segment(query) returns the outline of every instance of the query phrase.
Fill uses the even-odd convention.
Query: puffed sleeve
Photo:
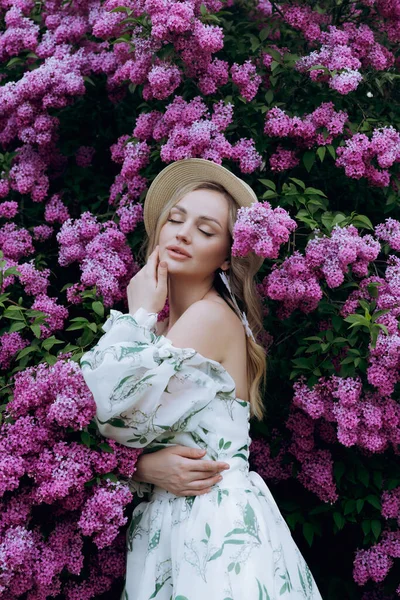
[[[80,361],[83,376],[93,395],[97,407],[95,419],[102,435],[129,447],[144,448],[159,436],[168,432],[193,431],[201,419],[203,410],[212,402],[218,391],[218,381],[212,377],[208,361],[191,348],[175,348],[165,336],[157,336],[152,330],[157,318],[156,313],[149,313],[142,307],[133,315],[111,310],[111,316],[103,327],[105,333],[94,347],[83,355]]]

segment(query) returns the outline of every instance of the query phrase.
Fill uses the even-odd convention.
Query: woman
[[[259,387],[265,372],[265,354],[253,337],[261,330],[261,305],[252,279],[263,261],[253,254],[243,258],[231,257],[232,230],[238,207],[251,205],[257,199],[250,187],[223,167],[204,159],[185,159],[171,164],[158,174],[147,192],[144,208],[145,227],[149,236],[146,265],[132,279],[127,289],[129,314],[113,310],[103,328],[106,332],[94,348],[81,358],[82,372],[97,404],[96,420],[101,434],[128,446],[154,451],[179,445],[205,450],[204,459],[229,465],[219,482],[214,484],[209,492],[197,495],[176,495],[157,485],[138,485],[138,492],[151,491],[150,499],[135,508],[127,534],[127,566],[125,587],[121,600],[230,600],[321,599],[316,584],[266,484],[248,465],[250,415],[262,418],[262,399]],[[157,323],[157,316],[163,309],[168,296],[169,320]],[[232,292],[236,293],[249,315],[241,311]]]

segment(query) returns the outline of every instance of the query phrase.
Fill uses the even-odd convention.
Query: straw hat
[[[188,158],[171,163],[160,172],[152,182],[147,192],[144,204],[144,222],[146,231],[148,235],[155,229],[159,215],[163,207],[177,190],[188,183],[198,183],[209,181],[221,184],[240,206],[250,207],[253,203],[258,201],[256,194],[248,184],[224,167],[207,159],[197,158]],[[257,272],[264,261],[264,257],[258,257]]]

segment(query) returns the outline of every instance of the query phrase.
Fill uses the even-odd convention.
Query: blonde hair
[[[255,285],[254,277],[257,270],[256,257],[253,253],[245,257],[237,257],[229,255],[230,264],[229,277],[231,288],[241,311],[245,311],[255,340],[263,329],[262,314],[262,302]],[[237,216],[237,212],[240,207],[222,185],[206,181],[204,182],[186,184],[176,191],[163,208],[159,216],[156,227],[144,241],[140,249],[138,258],[142,257],[145,264],[158,242],[161,229],[168,219],[171,208],[183,198],[189,192],[201,189],[208,189],[217,191],[224,195],[229,203],[228,227],[230,238],[229,248],[233,242],[232,232]],[[266,351],[263,346],[253,341],[250,337],[246,335],[247,351],[247,378],[250,383],[249,396],[251,415],[262,421],[264,416],[264,408],[263,399],[266,383]],[[229,292],[216,270],[214,278],[213,287],[223,298],[236,313],[238,313],[232,302]]]

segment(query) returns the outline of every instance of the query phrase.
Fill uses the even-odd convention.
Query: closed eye
[[[200,231],[205,235],[209,237],[213,236],[215,234],[211,234],[206,232],[202,230],[198,230]],[[183,223],[181,222],[170,219],[168,219],[169,222],[176,223]]]

